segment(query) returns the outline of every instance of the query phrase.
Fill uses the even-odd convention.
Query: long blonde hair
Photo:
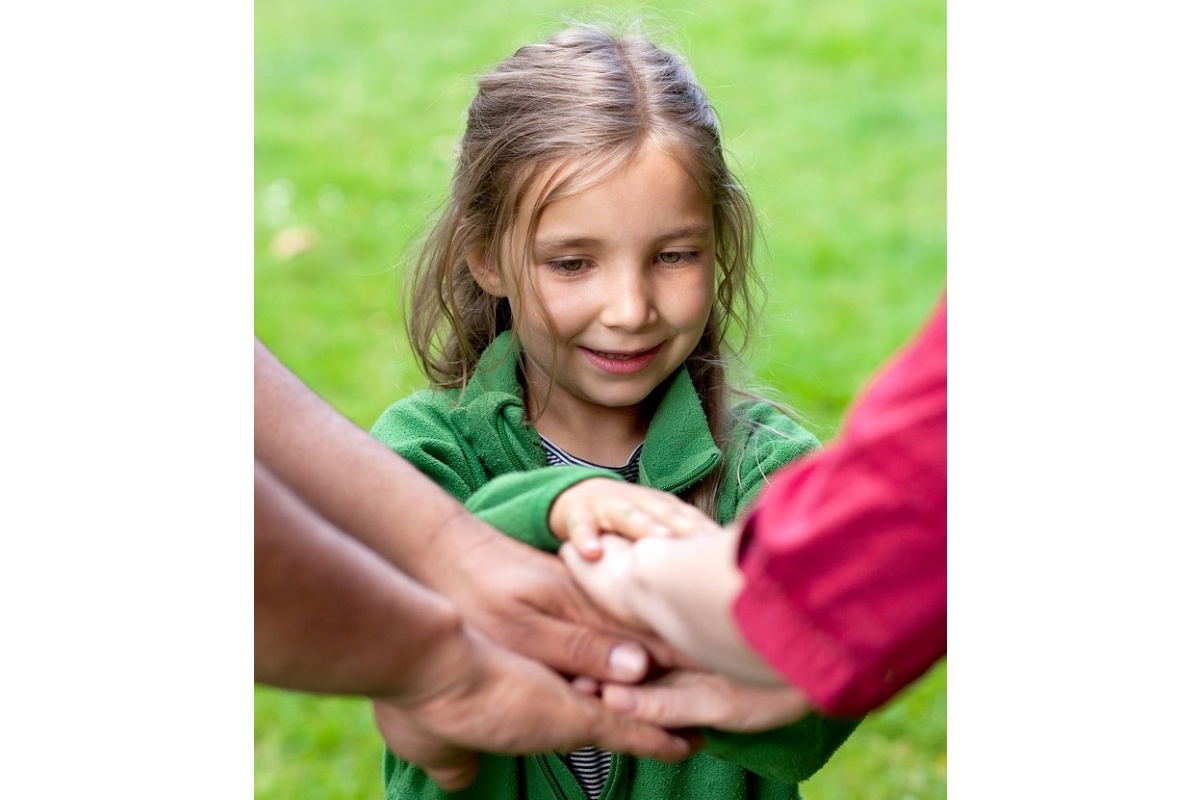
[[[524,46],[478,80],[478,92],[469,107],[448,199],[409,272],[406,315],[410,344],[434,386],[465,389],[483,350],[514,322],[509,300],[486,293],[474,280],[466,257],[479,252],[485,260],[501,266],[513,257],[528,259],[541,212],[550,202],[600,183],[630,161],[648,141],[675,155],[706,193],[713,206],[716,276],[715,302],[702,338],[686,363],[718,446],[727,451],[731,391],[725,375],[728,363],[743,352],[758,305],[761,281],[751,266],[758,225],[748,194],[726,164],[716,113],[688,64],[679,56],[636,34],[620,34],[600,25],[582,24],[559,32],[544,43]],[[714,474],[688,492],[688,499],[712,515],[721,475]],[[533,210],[524,242],[507,242],[522,207]]]

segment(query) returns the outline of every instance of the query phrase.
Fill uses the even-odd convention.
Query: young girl
[[[523,47],[482,79],[469,113],[448,201],[410,275],[409,339],[434,385],[390,406],[371,432],[430,476],[479,516],[508,534],[552,553],[569,537],[589,558],[599,557],[597,533],[614,529],[630,536],[688,531],[700,510],[723,525],[748,505],[771,471],[816,447],[818,440],[769,403],[734,391],[725,380],[731,329],[744,330],[753,282],[751,255],[755,229],[751,203],[725,163],[715,112],[691,71],[679,57],[645,40],[586,26],[560,32],[547,42]],[[484,756],[480,777],[461,797],[591,800],[629,798],[796,798],[798,784],[822,765],[855,725],[811,715],[796,724],[763,734],[743,735],[706,731],[706,749],[675,766],[596,750],[522,757]],[[387,798],[436,798],[444,794],[420,769],[385,754]]]

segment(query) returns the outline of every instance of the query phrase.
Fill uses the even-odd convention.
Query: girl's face
[[[639,412],[646,397],[681,365],[698,345],[714,302],[714,253],[712,208],[704,193],[675,158],[649,144],[624,168],[605,181],[576,194],[556,200],[544,208],[534,238],[527,279],[518,283],[509,275],[484,272],[483,289],[509,298],[517,317],[516,332],[523,346],[531,399],[543,398],[551,380],[556,384],[544,412],[551,417],[585,419],[574,415]],[[546,313],[540,313],[534,291]]]

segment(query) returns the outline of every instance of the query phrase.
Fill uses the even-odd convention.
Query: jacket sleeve
[[[450,406],[432,391],[424,390],[391,405],[372,426],[369,433],[412,464],[467,507],[476,516],[510,536],[545,551],[556,552],[561,543],[550,530],[548,520],[551,505],[563,491],[588,478],[603,477],[620,480],[617,474],[608,470],[569,466],[542,467],[490,477],[482,465],[481,459],[464,444],[465,438],[454,423]]]
[[[450,419],[447,407],[430,390],[423,390],[393,404],[386,409],[370,430],[371,435],[411,463],[443,489],[463,503],[486,479],[482,465],[464,450],[461,438]]]
[[[860,719],[837,719],[811,713],[795,722],[773,730],[751,734],[734,733],[702,728],[705,741],[704,751],[714,757],[737,764],[761,776],[784,783],[795,783],[808,779],[822,767],[859,724]]]
[[[599,477],[621,480],[619,475],[607,470],[575,466],[548,466],[527,471],[510,473],[493,478],[467,499],[466,506],[473,514],[512,537],[545,551],[556,552],[562,543],[551,531],[549,525],[549,512],[554,502],[563,491],[588,478]]]
[[[766,732],[746,734],[704,729],[706,752],[714,757],[738,764],[755,773],[777,781],[795,783],[811,777],[850,735],[861,720],[857,718],[838,719],[811,713],[792,724]],[[740,454],[734,469],[727,473],[722,492],[728,492],[737,516],[750,507],[758,494],[770,483],[772,474],[783,467],[817,451],[820,446],[816,437],[793,420],[766,403],[741,404],[736,413],[743,425],[738,438]]]
[[[923,329],[874,376],[855,401],[840,439],[820,455],[782,473],[745,521],[739,563],[746,583],[732,610],[746,641],[782,675],[801,688],[818,707],[839,714],[863,713],[882,705],[946,654],[947,604],[947,326],[945,295]]]

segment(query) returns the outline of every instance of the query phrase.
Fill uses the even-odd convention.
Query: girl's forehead
[[[673,160],[705,190],[707,172],[702,166],[702,158],[684,143],[666,140],[646,139],[632,147],[625,146],[560,159],[541,166],[531,171],[523,194],[537,206],[543,206],[559,198],[583,191],[610,180],[621,173],[644,164],[654,156],[666,156]]]
[[[532,232],[530,227],[534,222],[540,229],[543,218],[549,210],[567,200],[627,178],[630,173],[637,171],[653,171],[661,174],[664,168],[676,175],[686,175],[688,179],[680,187],[680,191],[690,194],[697,191],[711,204],[711,192],[698,158],[691,154],[681,153],[679,148],[666,148],[647,142],[631,153],[608,154],[564,160],[544,167],[530,176],[516,209],[515,231],[528,235]]]

